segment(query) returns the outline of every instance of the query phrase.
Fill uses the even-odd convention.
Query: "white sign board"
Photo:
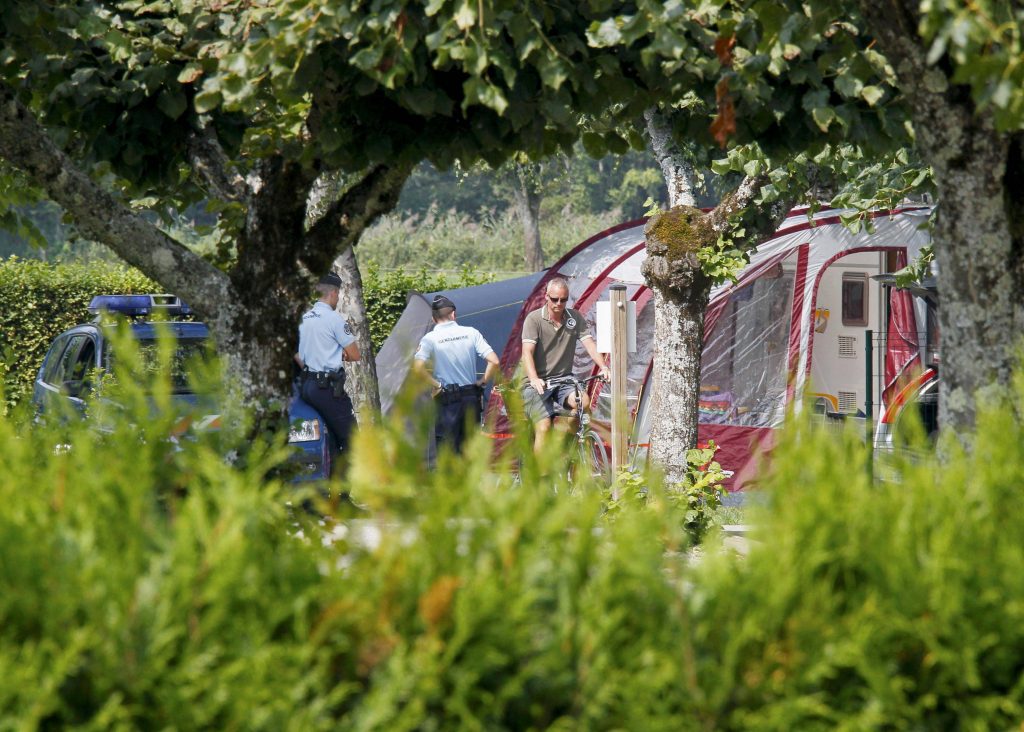
[[[597,350],[601,353],[611,353],[611,302],[606,300],[596,303],[596,338]],[[636,353],[636,303],[629,300],[626,304],[627,310],[627,353]]]

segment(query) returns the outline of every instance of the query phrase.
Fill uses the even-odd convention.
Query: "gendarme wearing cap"
[[[300,391],[302,398],[320,414],[333,437],[335,446],[343,457],[347,451],[350,433],[355,422],[351,401],[344,389],[344,361],[358,361],[361,355],[352,329],[342,315],[336,311],[340,295],[341,277],[330,271],[319,279],[316,288],[321,296],[311,309],[304,314],[299,329],[299,344],[296,359],[303,370]],[[332,460],[332,474],[337,474],[338,459]]]
[[[318,281],[318,285],[322,285],[330,287],[338,288],[340,289],[342,282],[340,276],[333,272],[329,272],[322,276]]]
[[[455,309],[455,303],[445,296],[436,294],[431,304],[432,310],[439,310],[443,308],[450,308]]]
[[[467,434],[466,425],[475,425],[479,428],[483,405],[481,401],[484,381],[493,378],[498,368],[498,356],[477,329],[462,326],[455,322],[455,303],[443,295],[435,295],[430,307],[435,328],[423,337],[413,359],[413,367],[433,384],[437,412],[434,424],[434,435],[437,446],[448,444],[453,450],[460,451]],[[476,370],[478,356],[488,363],[483,378],[479,377]]]

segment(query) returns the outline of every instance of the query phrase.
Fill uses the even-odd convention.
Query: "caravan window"
[[[842,281],[842,325],[847,326],[868,326],[867,273],[844,273]]]

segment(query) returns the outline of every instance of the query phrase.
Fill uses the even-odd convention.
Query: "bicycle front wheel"
[[[588,471],[591,477],[605,479],[609,477],[610,467],[605,445],[596,432],[588,431],[578,443],[577,464],[583,469]]]

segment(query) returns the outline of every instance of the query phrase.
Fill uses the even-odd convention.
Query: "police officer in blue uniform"
[[[316,287],[321,296],[311,309],[303,315],[299,330],[299,345],[296,360],[303,369],[300,378],[302,398],[320,414],[333,437],[339,454],[347,454],[350,434],[355,421],[352,403],[344,389],[345,377],[343,362],[360,360],[360,353],[355,336],[344,317],[336,311],[340,293],[341,279],[336,273],[329,273],[320,279]],[[335,471],[336,460],[332,464],[332,475]]]
[[[457,325],[455,304],[448,298],[438,294],[432,302],[432,316],[435,324],[433,330],[423,337],[414,357],[414,368],[432,381],[437,409],[435,432],[438,450],[442,444],[449,444],[454,451],[460,451],[464,440],[467,420],[479,425],[482,414],[483,385],[498,372],[499,358],[476,328]],[[478,380],[476,371],[477,355],[487,362],[484,376]],[[432,362],[432,373],[428,373],[427,362]]]

